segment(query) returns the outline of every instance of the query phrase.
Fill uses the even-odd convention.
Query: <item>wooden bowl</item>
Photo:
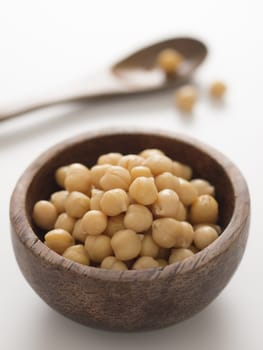
[[[186,319],[201,310],[213,300],[227,284],[237,267],[244,252],[248,234],[250,210],[249,192],[245,181],[238,168],[223,155],[208,146],[187,137],[164,132],[114,130],[95,133],[90,132],[61,143],[53,147],[39,157],[32,163],[19,180],[12,195],[10,210],[12,230],[12,241],[17,261],[26,279],[39,296],[54,309],[71,319],[90,326],[115,330],[131,331],[163,327]],[[215,185],[220,208],[220,223],[224,230],[218,239],[205,249],[193,257],[166,267],[141,271],[112,271],[85,266],[70,261],[55,253],[43,244],[43,233],[33,225],[31,215],[33,206],[36,201],[49,197],[57,188],[54,178],[54,172],[57,167],[74,162],[82,162],[91,166],[100,154],[115,151],[125,153],[136,153],[145,148],[161,148],[170,157],[191,165],[194,171],[194,176],[205,178]]]

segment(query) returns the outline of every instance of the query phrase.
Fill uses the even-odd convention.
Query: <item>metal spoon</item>
[[[146,47],[132,54],[105,70],[90,77],[84,83],[79,82],[77,86],[71,85],[54,93],[50,93],[41,99],[32,100],[28,103],[15,103],[4,109],[0,108],[0,121],[15,117],[38,109],[64,103],[106,97],[126,95],[139,93],[156,91],[174,87],[185,82],[203,61],[207,54],[207,47],[201,42],[192,38],[174,38],[168,40],[162,41]],[[155,64],[158,53],[166,48],[174,48],[183,55],[185,59],[176,75],[172,77],[167,77]]]

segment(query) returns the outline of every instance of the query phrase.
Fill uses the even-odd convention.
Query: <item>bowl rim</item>
[[[249,220],[250,210],[250,196],[246,181],[237,166],[224,155],[220,152],[212,147],[188,135],[162,130],[135,128],[131,130],[127,128],[110,128],[90,131],[66,139],[49,148],[37,157],[25,170],[17,182],[12,194],[10,202],[10,220],[13,231],[24,246],[29,249],[31,253],[43,260],[47,264],[51,264],[57,269],[67,270],[78,275],[106,281],[132,281],[136,280],[140,281],[160,279],[165,279],[171,275],[182,274],[191,271],[199,269],[226,251],[237,238]],[[63,257],[53,251],[44,244],[38,237],[31,226],[26,210],[26,201],[28,189],[35,175],[41,168],[45,162],[54,157],[67,147],[100,137],[124,135],[131,135],[142,134],[146,136],[153,136],[175,139],[192,147],[198,148],[202,152],[206,153],[218,163],[225,171],[231,183],[234,193],[234,208],[232,216],[222,235],[205,249],[197,253],[193,256],[182,261],[163,267],[141,270],[114,271],[78,264]]]

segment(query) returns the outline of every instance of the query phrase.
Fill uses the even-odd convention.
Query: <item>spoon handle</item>
[[[107,70],[82,82],[68,86],[66,89],[59,89],[59,93],[55,92],[55,93],[50,92],[46,96],[42,96],[39,98],[33,98],[29,101],[24,101],[10,104],[10,105],[3,108],[0,105],[0,122],[2,121],[20,116],[26,113],[34,111],[42,108],[49,107],[64,103],[76,102],[101,97],[112,96],[132,92],[133,89],[125,84],[119,79],[118,80],[110,70]]]

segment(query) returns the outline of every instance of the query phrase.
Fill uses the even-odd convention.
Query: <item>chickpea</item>
[[[84,247],[82,244],[77,244],[79,245],[70,246],[72,247],[67,248],[63,254],[63,258],[64,257],[75,262],[80,263],[78,264],[89,265],[90,263],[89,257]]]
[[[46,246],[53,250],[57,253],[59,254],[63,254],[65,250],[69,247],[74,245],[74,240],[72,236],[66,231],[62,229],[54,229],[45,234],[44,238]]]
[[[179,198],[177,194],[177,193],[172,190],[168,189],[164,189],[158,193],[158,196],[156,201],[153,205],[152,209],[154,214],[159,217],[170,217],[174,218],[176,217],[179,205]]]
[[[128,207],[128,208],[126,213],[124,217],[124,224],[127,229],[129,229],[133,230],[137,232],[142,232],[148,230],[151,226],[153,218],[151,211],[146,207],[142,205],[138,204],[133,204]]]
[[[70,216],[74,218],[79,218],[81,217],[89,210],[90,206],[90,201],[89,197],[82,193],[80,192],[74,191],[70,193],[66,199],[65,203],[65,207],[66,213]]]
[[[167,74],[174,74],[182,63],[184,59],[183,55],[178,52],[177,50],[171,49],[168,48],[163,50],[158,54],[157,59],[157,63],[160,68]]]
[[[82,221],[82,228],[83,232],[88,234],[89,235],[98,235],[102,233],[106,229],[107,225],[107,217],[103,212],[96,210],[90,210],[83,216]]]
[[[57,211],[58,215],[59,214],[65,211],[65,201],[69,193],[68,191],[57,191],[59,192],[54,192],[51,196],[50,200],[52,204],[56,207]]]
[[[124,222],[124,214],[120,214],[120,215],[109,217],[107,226],[105,232],[109,237],[111,237],[117,232],[125,229]]]
[[[145,234],[142,239],[142,242],[140,254],[142,256],[148,256],[153,258],[157,258],[159,254],[160,250],[159,246],[155,243],[153,239],[151,234]]]
[[[180,185],[179,180],[178,178],[169,172],[165,172],[155,177],[155,184],[159,192],[160,191],[166,189],[170,189],[178,193]]]
[[[218,216],[218,204],[217,202],[212,196],[208,195],[201,195],[195,200],[190,209],[190,219],[193,224],[199,224],[206,223],[213,224],[217,222]]]
[[[154,149],[155,148],[151,149],[146,149],[140,152],[139,155],[140,156],[144,158],[147,158],[151,156],[156,154],[159,155],[165,155],[164,152],[158,149]]]
[[[82,220],[80,219],[76,221],[73,230],[72,235],[74,238],[75,239],[83,243],[84,243],[86,238],[89,235],[83,231],[82,226]]]
[[[58,217],[54,225],[55,229],[60,228],[58,229],[63,229],[68,232],[71,233],[72,233],[74,227],[75,221],[75,219],[71,217],[66,213],[61,213]]]
[[[222,228],[218,225],[214,224],[199,224],[194,226],[194,230],[196,230],[204,226],[209,226],[216,230],[216,231],[218,234],[219,236],[222,232]]]
[[[117,259],[122,260],[122,261],[129,260],[135,258],[139,255],[141,248],[141,240],[139,236],[137,235],[135,231],[128,229],[126,230],[122,230],[115,233],[111,240],[111,245],[115,255]]]
[[[190,85],[186,85],[182,87],[177,89],[175,93],[175,103],[178,108],[183,112],[187,112],[188,113],[192,112],[192,111],[197,99],[197,91],[195,87]]]
[[[175,176],[182,178],[186,180],[190,180],[192,177],[192,171],[191,167],[188,166],[179,162],[175,161],[173,161],[173,165],[172,172]]]
[[[57,183],[60,187],[64,188],[64,182],[67,174],[68,166],[63,166],[61,167],[60,167],[56,170],[55,175],[55,179]]]
[[[158,261],[152,258],[152,257],[147,256],[143,256],[139,258],[138,258],[132,267],[132,269],[137,270],[152,268],[156,268],[160,266],[159,265]]]
[[[130,172],[132,181],[138,177],[151,177],[153,176],[149,168],[144,166],[136,166],[132,168]]]
[[[129,193],[133,199],[134,198],[138,203],[145,205],[149,205],[154,203],[157,199],[158,193],[153,178],[139,177],[132,182],[132,183],[129,188]]]
[[[169,264],[172,264],[178,261],[184,260],[184,259],[195,255],[194,254],[190,249],[183,248],[179,248],[177,249],[173,249],[171,254],[169,258]]]
[[[98,159],[97,163],[100,165],[107,164],[114,165],[118,165],[119,160],[122,158],[122,154],[121,153],[117,153],[111,152],[112,153],[105,154],[100,156]]]
[[[194,230],[192,226],[192,225],[187,222],[181,222],[181,233],[182,234],[178,235],[176,242],[174,246],[176,248],[189,248],[193,241],[194,237]]]
[[[126,211],[128,207],[129,201],[127,194],[124,190],[116,188],[105,192],[104,193],[101,198],[100,203],[101,210],[107,215],[110,216],[114,216]]]
[[[91,192],[90,205],[90,209],[93,210],[101,210],[100,205],[100,201],[104,193],[105,192],[97,189],[92,189]]]
[[[88,194],[90,190],[91,186],[91,177],[90,172],[88,168],[81,164],[76,163],[69,166],[67,172],[66,177],[64,182],[66,190],[70,192],[74,191],[81,192],[85,194]]]
[[[158,263],[160,267],[164,267],[168,265],[168,262],[164,259],[163,259],[159,258],[161,259],[156,259],[156,260]]]
[[[204,225],[200,227],[195,231],[194,242],[195,246],[200,249],[204,249],[205,248],[218,238],[218,234],[216,230],[210,226],[206,225]]]
[[[50,202],[45,200],[42,200],[37,202],[34,206],[33,211],[33,219],[36,225],[42,229],[47,230],[49,230],[53,228],[58,215],[56,207],[51,203]]]
[[[131,180],[130,174],[128,170],[123,168],[120,166],[110,166],[106,171],[104,175],[101,177],[100,182],[100,186],[101,186],[103,190],[108,190],[117,188],[119,189],[128,190]]]
[[[88,253],[89,256],[92,261],[101,263],[106,257],[111,256],[113,252],[111,246],[111,238],[105,235],[101,235],[99,236],[87,236],[87,237],[85,241],[85,248]]]
[[[135,167],[143,165],[144,159],[144,158],[138,155],[132,154],[128,154],[130,155],[123,156],[119,161],[118,165],[123,167],[130,171]]]
[[[134,198],[133,199],[129,193],[127,193],[128,198],[129,202],[129,206],[131,204],[136,204],[136,202]]]
[[[205,194],[210,194],[208,195],[214,196],[215,194],[215,190],[214,186],[211,185],[208,181],[201,179],[193,179],[195,180],[191,180],[190,182],[196,189],[198,193],[198,196]]]
[[[100,181],[102,177],[103,177],[107,170],[108,168],[109,170],[110,166],[109,164],[105,164],[103,165],[96,165],[92,167],[90,171],[91,179],[92,184],[97,188],[95,189],[102,189],[101,184],[100,186]]]
[[[160,155],[156,154],[145,159],[144,164],[144,166],[148,167],[151,171],[154,176],[156,176],[162,173],[167,172],[171,172],[173,167],[173,163],[171,159],[164,155]]]
[[[152,226],[152,236],[155,243],[164,248],[169,248],[174,247],[178,238],[178,237],[181,233],[182,227],[181,222],[171,218],[163,218],[155,220],[154,219]]]
[[[214,98],[219,99],[223,97],[225,93],[227,88],[225,84],[226,83],[224,83],[220,81],[215,81],[210,85],[209,89],[210,95]]]
[[[188,213],[187,208],[179,201],[178,209],[175,217],[174,218],[179,221],[185,221],[187,217]]]
[[[188,181],[184,179],[180,178],[179,177],[179,181],[180,185],[178,194],[181,202],[185,205],[187,206],[191,204],[197,199],[198,195],[198,193],[195,187]]]
[[[109,256],[104,259],[103,260],[100,267],[104,269],[114,270],[118,270],[123,271],[128,269],[126,265],[121,261],[116,258],[117,257],[111,256]]]

